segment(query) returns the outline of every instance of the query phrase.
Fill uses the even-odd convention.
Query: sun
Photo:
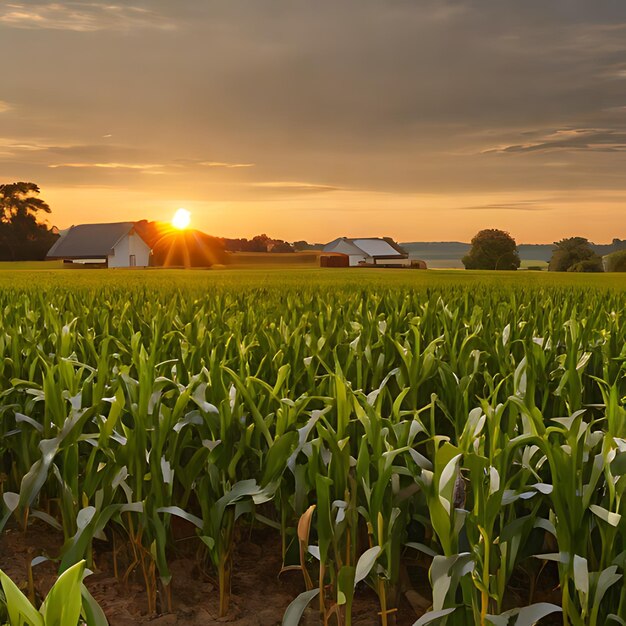
[[[176,212],[172,219],[172,226],[177,229],[182,230],[186,229],[189,226],[190,222],[191,215],[189,211],[183,208],[179,208]]]

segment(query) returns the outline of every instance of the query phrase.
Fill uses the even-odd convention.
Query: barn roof
[[[408,253],[404,250],[390,238],[353,238],[341,237],[326,245],[324,249],[333,249],[339,242],[343,242],[354,248],[354,254],[362,253],[366,256],[377,258],[408,258]]]
[[[364,238],[362,239],[352,239],[352,243],[372,257],[398,257],[407,255],[399,247],[389,240],[385,238]]]
[[[120,222],[116,223],[88,224],[73,226],[59,238],[48,252],[47,258],[54,259],[70,259],[74,258],[83,259],[106,258],[117,243],[134,229],[134,222]]]

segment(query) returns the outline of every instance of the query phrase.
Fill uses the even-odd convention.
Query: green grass
[[[18,261],[14,262],[0,261],[0,271],[27,270],[44,270],[59,269],[63,268],[63,261]]]
[[[521,262],[521,269],[526,269],[530,267],[538,267],[543,270],[547,270],[549,263],[543,260],[533,260],[523,259]]]
[[[305,268],[314,268],[319,267],[320,251],[305,251],[307,252],[287,253],[265,253],[243,252],[232,253],[228,255],[229,267],[234,269],[249,268]]]
[[[35,290],[57,286],[74,287],[124,286],[131,287],[145,287],[154,289],[171,288],[190,290],[217,287],[223,288],[290,287],[301,287],[371,288],[423,289],[428,288],[460,287],[476,285],[510,287],[575,287],[597,289],[626,289],[626,275],[621,273],[590,274],[568,273],[483,271],[380,269],[367,268],[325,269],[315,268],[255,268],[196,270],[137,269],[93,270],[76,270],[66,269],[41,271],[38,266],[31,268],[26,267],[17,273],[0,265],[0,287],[17,287]]]

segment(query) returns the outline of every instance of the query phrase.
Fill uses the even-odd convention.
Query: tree
[[[271,239],[265,234],[261,234],[254,237],[250,241],[246,251],[255,252],[267,252],[269,244],[271,243]]]
[[[554,243],[555,247],[549,265],[549,271],[603,272],[602,259],[592,248],[588,239],[581,237],[569,237]]]
[[[16,182],[8,184],[0,184],[0,260],[42,260],[58,236],[56,232],[38,220],[41,213],[51,213],[51,209],[47,203],[37,196],[41,191],[36,184],[29,182]]]
[[[596,257],[582,261],[580,261],[571,266],[567,271],[570,272],[591,272],[595,273],[604,272],[602,258],[596,255]]]
[[[295,252],[294,247],[289,243],[285,241],[281,240],[276,240],[271,244],[270,252],[277,253],[291,253]]]
[[[626,249],[622,249],[607,256],[607,271],[612,272],[626,272]]]
[[[515,241],[508,232],[496,229],[486,229],[478,232],[471,241],[471,250],[462,260],[466,269],[509,270],[517,270],[521,264]]]

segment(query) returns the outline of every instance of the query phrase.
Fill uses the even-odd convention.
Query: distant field
[[[313,268],[319,266],[320,251],[308,251],[299,253],[233,253],[230,257],[230,263],[224,267],[237,269],[248,268],[289,268],[293,269],[302,268]],[[48,270],[61,269],[70,270],[74,269],[90,271],[94,268],[76,267],[64,267],[62,261],[30,261],[26,262],[0,262],[0,270]],[[464,269],[463,264],[457,259],[425,259],[429,269]],[[547,269],[547,262],[540,260],[522,260],[522,269],[535,266]],[[418,258],[411,255],[412,258]]]
[[[232,253],[229,255],[230,267],[241,267],[262,266],[266,267],[270,266],[283,267],[287,266],[292,267],[314,267],[319,266],[319,261],[320,251],[306,251],[308,252],[290,253],[264,253],[242,252]]]
[[[62,261],[18,261],[16,262],[0,262],[0,270],[41,270],[60,269],[64,266]]]
[[[284,267],[301,268],[315,267],[319,265],[320,251],[309,251],[298,253],[251,253],[245,252],[229,254],[229,263],[224,267],[235,268],[263,266],[268,267],[274,266],[278,268]],[[63,261],[27,261],[23,262],[0,262],[0,270],[48,270],[52,269],[79,270],[86,269],[90,271],[94,268],[75,266],[64,267]]]
[[[363,287],[374,289],[441,289],[462,287],[470,285],[512,287],[556,287],[611,288],[626,289],[626,275],[618,273],[592,274],[536,272],[523,271],[513,272],[497,271],[421,270],[358,268],[322,269],[316,266],[294,267],[259,266],[251,267],[240,266],[236,272],[231,268],[204,270],[144,270],[140,269],[82,270],[55,269],[43,271],[25,269],[18,272],[7,269],[7,264],[0,264],[0,287],[14,287],[22,289],[46,289],[57,286],[70,286],[103,289],[146,287],[158,290],[173,288],[182,290],[243,288],[252,289],[260,287],[275,289],[286,287],[351,289]]]
[[[429,269],[464,269],[463,263],[457,258],[430,258],[425,256],[421,256],[410,253],[408,258],[415,259],[419,259],[425,261]]]
[[[531,267],[537,267],[547,271],[549,263],[543,260],[532,260],[524,259],[521,261],[521,265],[520,269],[527,269]]]
[[[410,258],[415,259],[419,258],[425,261],[429,269],[464,269],[464,266],[460,258],[446,258],[430,257],[426,255],[421,255],[414,253],[410,253]],[[547,270],[548,266],[548,262],[540,259],[536,260],[528,259],[522,259],[520,269],[527,269],[530,267],[539,267]]]

